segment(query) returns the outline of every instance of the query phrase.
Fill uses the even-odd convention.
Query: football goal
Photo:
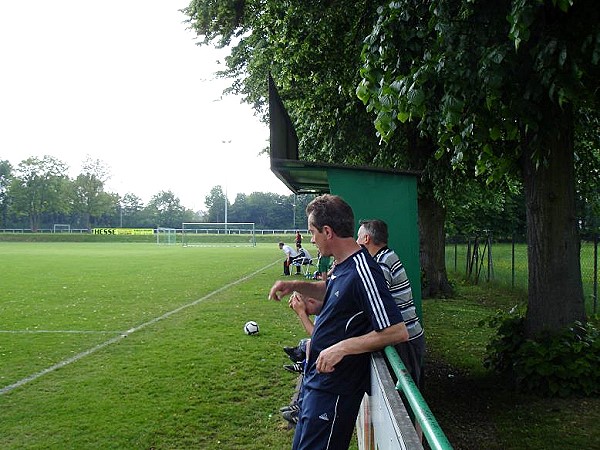
[[[255,223],[242,223],[238,222],[234,223],[213,223],[187,222],[182,224],[181,242],[183,246],[256,246]]]
[[[176,235],[177,230],[175,228],[161,227],[156,228],[156,237],[158,245],[171,245],[175,244],[177,240]]]
[[[70,233],[71,231],[71,229],[70,224],[53,224],[53,233]]]

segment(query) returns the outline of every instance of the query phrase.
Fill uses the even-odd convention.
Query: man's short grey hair
[[[383,221],[378,219],[371,219],[367,220],[361,220],[360,224],[371,238],[375,245],[387,245],[389,236],[387,224]]]

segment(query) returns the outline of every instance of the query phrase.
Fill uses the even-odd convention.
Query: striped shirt
[[[374,258],[380,266],[383,272],[388,288],[401,312],[409,334],[409,340],[415,339],[423,334],[423,329],[418,317],[414,303],[411,286],[404,267],[398,256],[394,251],[387,247],[382,247],[374,256]]]

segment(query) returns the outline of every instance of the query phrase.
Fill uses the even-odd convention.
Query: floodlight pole
[[[224,226],[225,234],[228,234],[227,230],[228,214],[228,206],[227,187],[227,183],[225,183],[225,205],[224,222]],[[222,140],[223,145],[224,144],[229,144],[231,143],[231,139],[229,140]]]
[[[296,194],[294,194],[293,201],[293,228],[296,229]]]

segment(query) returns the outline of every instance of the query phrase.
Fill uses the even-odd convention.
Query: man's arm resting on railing
[[[368,353],[380,350],[389,345],[393,345],[408,340],[408,332],[404,323],[401,322],[379,331],[372,331],[364,335],[343,340],[321,351],[316,363],[317,372],[327,373],[335,370],[335,365],[341,361],[344,356],[357,354]]]

